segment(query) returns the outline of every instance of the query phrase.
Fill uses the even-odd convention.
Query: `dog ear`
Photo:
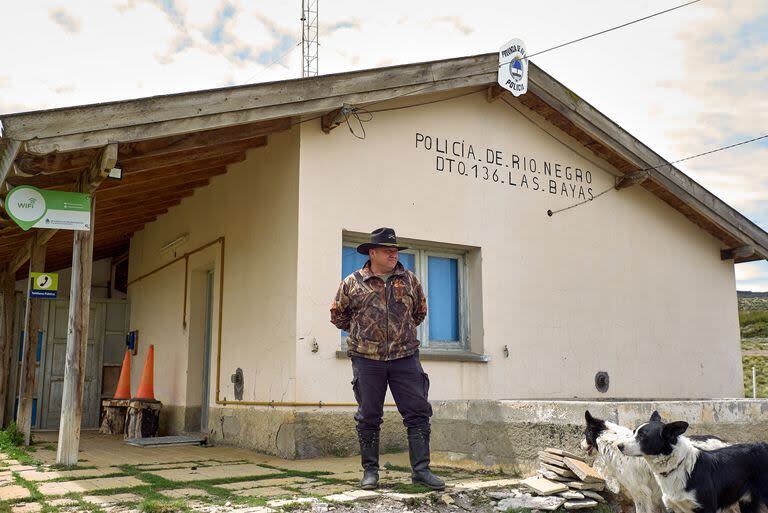
[[[678,437],[684,433],[688,429],[689,425],[686,421],[677,421],[664,425],[662,432],[664,438],[671,443],[675,443]]]
[[[594,419],[593,417],[588,410],[586,410],[585,413],[585,419],[588,425],[594,421]]]
[[[654,411],[651,416],[650,419],[651,422],[661,422],[662,420],[660,415],[658,411]]]

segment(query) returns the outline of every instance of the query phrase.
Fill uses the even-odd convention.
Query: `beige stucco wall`
[[[611,382],[608,398],[688,398],[739,397],[742,393],[735,280],[732,261],[720,261],[720,243],[643,188],[613,191],[581,207],[549,217],[546,213],[578,202],[578,186],[591,187],[593,196],[614,184],[611,167],[523,107],[536,125],[500,101],[490,103],[480,94],[417,108],[377,113],[365,126],[366,140],[354,138],[345,125],[325,135],[316,123],[302,124],[299,194],[297,342],[296,349],[297,399],[303,401],[352,401],[350,362],[336,358],[340,334],[329,322],[328,306],[340,280],[342,231],[367,232],[379,226],[393,226],[401,238],[480,247],[482,278],[470,284],[473,294],[481,284],[482,304],[482,333],[473,323],[473,345],[492,357],[490,363],[423,362],[432,379],[432,399],[569,398],[598,397],[593,383],[596,371],[608,371]],[[474,146],[475,157],[484,160],[488,148],[502,152],[499,183],[436,170],[435,137]],[[591,171],[591,184],[558,179],[556,183],[576,184],[576,198],[550,194],[547,175],[526,173],[530,189],[522,188],[520,169],[513,172],[514,187],[507,183],[512,154],[536,159],[538,172],[546,161]],[[432,136],[433,150],[416,147],[417,133]],[[533,176],[545,189],[533,191]],[[310,351],[313,339],[320,345],[317,354]],[[467,169],[476,161],[465,158]],[[555,138],[540,130],[541,123]]]
[[[298,129],[270,136],[268,147],[248,151],[246,161],[230,166],[227,174],[213,178],[211,183],[133,236],[130,252],[130,281],[172,260],[173,254],[161,254],[159,248],[183,234],[189,234],[189,240],[177,248],[178,256],[224,236],[226,240],[223,307],[220,399],[234,400],[234,387],[230,377],[239,366],[244,372],[244,401],[257,401],[275,399],[289,401],[294,398],[294,376],[298,187]],[[134,359],[132,374],[134,393],[150,343],[155,345],[155,396],[168,405],[199,406],[201,401],[202,363],[203,295],[204,273],[214,270],[214,306],[210,406],[215,407],[216,336],[218,329],[220,247],[216,244],[189,257],[187,327],[183,329],[184,260],[178,262],[130,286],[131,329],[139,329],[139,355]],[[173,427],[182,430],[183,414]],[[211,419],[211,426],[220,419]]]

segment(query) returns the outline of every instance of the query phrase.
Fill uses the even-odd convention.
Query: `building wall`
[[[490,363],[423,361],[432,383],[431,399],[593,398],[717,398],[742,396],[738,321],[733,262],[720,260],[720,243],[642,187],[612,191],[580,207],[550,216],[546,212],[563,208],[608,189],[614,182],[611,166],[580,146],[577,142],[520,105],[530,121],[501,101],[488,103],[481,93],[416,108],[375,113],[365,127],[365,140],[353,137],[345,125],[325,135],[317,123],[302,124],[299,193],[297,340],[297,401],[352,401],[350,363],[335,354],[340,346],[340,332],[329,323],[328,307],[340,281],[342,231],[366,233],[380,226],[394,226],[400,238],[466,246],[475,248],[470,283],[473,307],[471,333],[473,350],[491,356]],[[559,165],[562,177],[566,167],[582,169],[582,179],[557,179],[544,174],[544,161]],[[487,154],[499,161],[499,182],[482,180]],[[596,372],[608,371],[611,385],[606,395],[595,391]],[[460,175],[458,168],[438,170],[440,158],[463,162],[468,176]],[[436,152],[436,138],[448,142],[448,154]],[[522,171],[535,158],[538,172]],[[480,178],[474,178],[473,164],[480,165]],[[556,194],[550,192],[549,179],[555,180]],[[319,352],[311,352],[313,340],[319,344]],[[431,150],[425,148],[427,135],[431,138]],[[466,157],[451,156],[456,141],[456,151]],[[467,155],[472,144],[475,158]]]
[[[268,146],[249,151],[246,161],[230,166],[227,174],[212,179],[211,183],[134,235],[131,242],[129,282],[173,260],[174,253],[161,253],[160,247],[186,233],[189,239],[175,249],[177,257],[224,236],[226,244],[223,305],[220,399],[235,400],[234,387],[230,377],[240,367],[244,375],[243,401],[258,401],[274,399],[289,401],[294,397],[294,365],[298,189],[298,130],[270,136]],[[209,404],[215,408],[217,340],[219,301],[220,246],[215,244],[189,257],[187,327],[183,326],[183,308],[185,265],[183,260],[130,285],[131,329],[139,330],[139,354],[131,367],[134,390],[137,386],[149,345],[155,344],[155,396],[166,405],[172,417],[167,430],[184,430],[185,418],[196,418],[188,411],[201,405],[204,313],[202,288],[206,271],[214,270],[213,317],[213,341]],[[215,429],[220,419],[211,418],[209,425]]]

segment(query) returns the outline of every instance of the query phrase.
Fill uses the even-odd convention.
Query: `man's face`
[[[398,250],[394,248],[386,248],[380,247],[369,250],[369,254],[372,264],[378,268],[384,269],[388,272],[395,268],[398,261]]]

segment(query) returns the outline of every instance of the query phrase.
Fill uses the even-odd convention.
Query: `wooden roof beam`
[[[615,188],[616,190],[620,190],[636,185],[640,184],[646,181],[650,176],[650,172],[647,170],[639,170],[634,172],[627,174],[621,177],[616,177],[615,182],[616,183]]]
[[[755,253],[755,247],[748,245],[743,246],[721,250],[721,260],[737,260],[744,259],[752,257]]]
[[[178,151],[171,151],[160,153],[155,153],[144,156],[139,155],[126,159],[120,159],[120,165],[125,169],[134,169],[142,167],[160,167],[169,166],[181,163],[216,157],[227,154],[233,153],[244,152],[250,149],[262,147],[267,145],[267,136],[256,137],[219,145]]]

